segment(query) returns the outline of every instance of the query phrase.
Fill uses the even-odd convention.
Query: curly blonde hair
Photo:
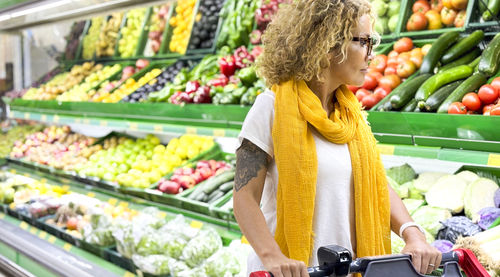
[[[257,68],[259,75],[264,78],[269,87],[291,79],[304,80],[309,81],[315,77],[322,81],[321,71],[331,65],[327,55],[333,50],[337,50],[336,54],[341,57],[341,61],[345,60],[348,46],[352,39],[352,30],[357,27],[360,17],[366,14],[370,15],[373,24],[373,17],[370,3],[366,0],[296,0],[291,4],[282,6],[267,28],[262,38],[264,49],[257,61]]]

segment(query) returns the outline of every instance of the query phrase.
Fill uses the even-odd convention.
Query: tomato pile
[[[444,27],[463,27],[466,17],[466,8],[469,0],[418,0],[413,3],[412,9],[413,13],[408,20],[406,27],[408,31],[431,30],[439,29]]]
[[[450,105],[448,109],[448,114],[473,114],[494,115],[500,115],[500,77],[494,78],[491,84],[486,84],[480,87],[479,91],[477,93],[473,92],[468,93],[463,97],[461,102],[455,102]]]
[[[412,39],[404,37],[400,39],[394,44],[393,49],[388,55],[382,54],[377,55],[370,63],[369,67],[369,71],[365,76],[365,81],[361,87],[352,86],[348,86],[351,91],[353,91],[358,99],[367,110],[374,106],[407,78],[416,72],[420,67],[424,57],[432,46],[428,44],[421,47],[414,47]]]

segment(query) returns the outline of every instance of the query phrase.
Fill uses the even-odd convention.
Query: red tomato
[[[413,13],[409,19],[407,23],[406,27],[408,31],[415,31],[422,30],[426,29],[428,22],[428,21],[424,14],[422,13]]]
[[[399,64],[397,68],[397,75],[403,78],[406,78],[413,74],[417,69],[416,65],[410,60],[404,62]]]
[[[496,91],[499,91],[500,93],[500,77],[496,77],[496,79],[495,77],[491,83],[491,87],[492,86],[498,90]]]
[[[410,59],[410,61],[414,63],[417,68],[421,68],[420,67],[423,61],[423,56],[419,57],[420,56],[411,56]]]
[[[443,6],[449,8],[449,9],[453,9],[452,1],[450,0],[442,0],[443,4]]]
[[[468,1],[469,0],[451,0],[451,4],[453,8],[459,10],[463,10],[467,7]]]
[[[387,67],[396,66],[398,65],[397,58],[398,57],[390,57],[389,59],[388,57],[387,65],[386,70],[387,68]]]
[[[396,42],[393,47],[395,51],[396,51],[399,53],[407,52],[412,50],[413,48],[413,40],[407,37],[403,37],[397,41]],[[418,0],[421,1],[423,0]]]
[[[421,12],[419,13],[424,13],[431,9],[431,7],[427,1],[425,0],[418,0],[413,4],[412,9],[412,10],[414,13]]]
[[[384,75],[398,74],[397,73],[397,62],[396,65],[393,65],[387,66],[385,70],[384,71]]]
[[[347,85],[347,88],[354,93],[356,93],[359,88],[360,87],[349,85]]]
[[[469,111],[476,111],[480,109],[482,105],[481,101],[476,93],[472,92],[465,94],[464,97],[462,99],[462,103],[466,106]]]
[[[484,106],[482,112],[483,110],[483,115],[490,115],[490,112],[492,108],[492,107],[496,106],[493,104],[489,104]]]
[[[402,53],[398,56],[397,61],[398,65],[402,64],[403,63],[410,60],[411,56],[409,52],[404,52]]]
[[[410,51],[410,54],[413,58],[414,56],[417,57],[422,57],[424,56],[422,50],[422,48],[417,48],[419,47],[415,48]]]
[[[428,21],[428,24],[427,29],[432,30],[438,29],[442,28],[441,14],[436,11],[432,10],[429,11],[424,14]]]
[[[364,78],[364,82],[362,86],[362,88],[364,88],[368,90],[371,90],[375,88],[376,87],[378,83],[375,77],[368,74],[366,74]]]
[[[443,7],[443,3],[442,0],[431,0],[431,9],[433,10],[437,10],[435,11],[439,12],[441,11]]]
[[[457,15],[457,13],[455,10],[444,7],[440,12],[442,23],[448,26],[450,26],[454,25],[454,22]]]
[[[381,77],[382,79],[383,75],[383,74],[377,71],[372,71],[374,72],[369,72],[368,75],[372,76],[373,78],[374,76],[377,81],[378,84],[379,81]]]
[[[361,88],[357,90],[356,95],[357,98],[360,103],[364,97],[371,94],[369,91],[363,88]]]
[[[387,65],[387,63],[388,57],[385,55],[377,55],[370,63],[369,67],[381,73],[384,71]]]
[[[449,106],[448,110],[448,114],[466,114],[467,112],[467,108],[460,102],[454,102]]]
[[[463,27],[465,23],[466,15],[466,10],[461,10],[463,11],[458,12],[456,18],[455,16],[454,25],[456,27]]]
[[[376,105],[379,101],[379,100],[375,95],[371,94],[364,97],[361,102],[362,104],[362,106],[367,107],[365,108],[369,109]]]
[[[397,51],[393,50],[390,52],[389,51],[388,58],[397,58],[399,54]]]
[[[391,92],[391,88],[387,87],[379,86],[374,90],[374,95],[380,100],[382,100],[384,98]]]
[[[499,96],[498,90],[496,89],[491,85],[482,85],[478,92],[478,95],[481,101],[485,104],[490,104],[497,100],[497,99]]]
[[[493,106],[490,111],[490,115],[498,115],[496,116],[500,115],[500,104],[496,104],[498,105]]]
[[[380,86],[390,87],[392,89],[396,88],[401,82],[401,80],[399,76],[395,74],[391,74],[384,76],[380,81]]]

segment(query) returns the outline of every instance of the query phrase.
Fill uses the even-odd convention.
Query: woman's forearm
[[[391,228],[393,232],[399,235],[399,231],[402,225],[408,222],[413,221],[404,204],[400,198],[389,184],[389,189],[391,208]],[[403,239],[407,242],[411,239],[424,239],[425,241],[425,236],[418,228],[414,227],[408,227],[403,233]]]

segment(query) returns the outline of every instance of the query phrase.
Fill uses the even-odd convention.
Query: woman
[[[257,64],[259,72],[272,89],[261,94],[247,116],[239,138],[241,144],[238,148],[234,196],[234,213],[241,229],[255,251],[249,258],[247,271],[266,270],[277,276],[308,276],[306,266],[317,265],[316,250],[323,245],[338,244],[351,250],[357,257],[390,254],[390,230],[401,234],[406,243],[403,253],[411,254],[415,268],[422,273],[429,273],[440,264],[441,254],[428,244],[420,227],[414,224],[402,202],[387,183],[385,172],[370,129],[362,115],[360,104],[344,84],[361,86],[367,70],[373,44],[371,36],[373,19],[370,15],[370,4],[364,0],[298,0],[282,8],[268,27],[263,38],[265,48]]]

